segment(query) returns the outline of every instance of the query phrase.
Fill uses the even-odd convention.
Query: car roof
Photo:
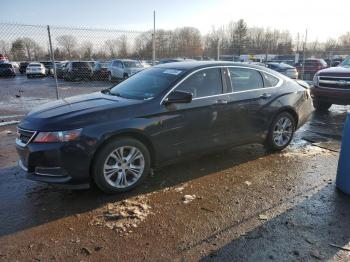
[[[131,62],[138,61],[140,60],[128,59],[114,59],[112,60],[107,61],[110,62],[117,61],[126,62]]]
[[[242,63],[233,62],[219,61],[190,61],[186,62],[179,62],[160,64],[154,67],[161,68],[177,69],[182,70],[194,70],[203,68],[207,67],[226,66],[237,66],[253,68],[258,69],[266,69],[268,68],[257,65]]]
[[[273,65],[280,68],[294,68],[294,67],[288,64],[285,63],[271,62],[266,63],[269,65]]]

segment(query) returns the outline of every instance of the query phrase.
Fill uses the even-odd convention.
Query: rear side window
[[[191,93],[193,94],[193,98],[196,98],[222,94],[222,85],[221,72],[220,68],[214,68],[210,69],[205,69],[193,74],[178,86],[176,89],[179,90]]]
[[[266,73],[262,72],[262,73],[264,80],[265,87],[272,87],[276,86],[279,82],[279,79],[278,78]]]
[[[260,73],[256,70],[244,68],[229,68],[229,73],[231,81],[231,85],[233,89],[233,92],[237,92],[250,90],[262,88],[264,87],[263,79]]]

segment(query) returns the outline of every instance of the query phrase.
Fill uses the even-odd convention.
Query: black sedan
[[[175,161],[226,147],[252,143],[262,143],[270,150],[281,150],[288,146],[296,129],[306,122],[312,110],[310,91],[293,80],[264,67],[226,62],[179,62],[155,66],[138,73],[110,89],[86,95],[77,96],[44,105],[29,113],[21,122],[18,127],[19,136],[16,141],[21,167],[26,170],[29,179],[56,184],[66,184],[76,187],[88,187],[92,181],[104,191],[110,193],[127,191],[139,184],[149,174],[151,169],[171,163]]]
[[[8,77],[12,77],[16,76],[15,69],[12,64],[8,63],[0,63],[0,76]]]
[[[288,64],[284,63],[282,63],[270,62],[266,64],[267,67],[278,72],[287,76],[293,79],[297,79],[298,77],[298,72],[296,68]]]

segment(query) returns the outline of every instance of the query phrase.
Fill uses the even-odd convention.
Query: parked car
[[[61,79],[62,77],[63,79],[63,75],[65,67],[68,63],[69,62],[59,62],[57,63],[56,64],[56,72],[57,78]]]
[[[280,63],[270,62],[266,64],[267,67],[278,72],[283,74],[293,79],[297,79],[298,77],[298,72],[296,68],[287,64],[283,63]]]
[[[317,72],[322,69],[327,68],[328,65],[327,64],[323,59],[306,59],[305,62],[304,69],[304,73],[303,70],[303,62],[301,62],[297,63],[296,67],[298,71],[300,77],[304,80],[308,81],[312,81],[315,74]]]
[[[196,61],[192,59],[178,58],[165,58],[160,60],[159,59],[159,64],[171,63],[178,62],[191,62]]]
[[[20,74],[22,74],[26,73],[26,69],[29,64],[29,62],[21,62],[19,66],[19,70]]]
[[[107,80],[109,75],[108,68],[108,66],[109,62],[95,62],[93,67],[92,70],[92,78],[95,80]]]
[[[39,62],[44,65],[45,68],[45,72],[46,76],[53,75],[53,63],[50,61],[41,61],[43,62]]]
[[[0,63],[0,76],[11,77],[9,76],[13,77],[16,76],[15,69],[11,63]]]
[[[91,79],[92,75],[92,68],[90,63],[85,61],[69,61],[65,66],[63,72],[63,77],[65,80],[72,81],[79,81],[84,80]]]
[[[41,106],[30,112],[19,124],[16,145],[20,160],[19,164],[27,173],[28,178],[43,182],[58,184],[68,184],[74,187],[88,187],[93,181],[101,189],[108,193],[123,192],[131,189],[141,183],[153,168],[165,165],[180,159],[185,159],[225,147],[235,146],[250,143],[262,143],[270,150],[281,150],[288,146],[292,139],[295,131],[306,122],[311,112],[312,106],[309,90],[301,86],[295,81],[267,68],[251,65],[222,62],[179,62],[151,67],[132,76],[114,87],[98,92],[68,98]]]
[[[109,81],[120,80],[124,80],[134,74],[139,72],[144,69],[144,68],[138,60],[124,59],[120,59],[116,60],[111,60],[108,66],[108,77]]]
[[[46,76],[46,70],[44,65],[38,62],[32,62],[27,66],[26,70],[26,74],[28,79],[30,78],[37,77],[42,77]]]
[[[153,60],[150,64],[147,60],[142,60],[140,61],[141,65],[145,68],[148,68],[152,66],[153,62]]]
[[[19,63],[17,62],[12,61],[12,62],[9,63],[12,64],[15,69],[19,69]]]
[[[311,93],[313,100],[313,104],[316,110],[321,111],[326,111],[330,108],[332,104],[343,105],[350,105],[350,55],[337,67],[333,67],[325,69],[319,71],[315,74],[313,82],[313,86],[311,89]]]

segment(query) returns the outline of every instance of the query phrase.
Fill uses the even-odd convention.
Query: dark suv
[[[26,73],[26,69],[29,64],[29,62],[21,62],[19,66],[19,70],[20,74],[25,74]]]
[[[73,62],[68,62],[65,66],[64,72],[63,73],[63,77],[65,80],[74,81],[79,81],[89,79],[91,79],[92,75],[92,67],[90,63],[89,62],[79,61],[71,61]]]
[[[333,67],[321,70],[316,73],[314,77],[314,83],[311,89],[311,93],[315,109],[321,111],[325,111],[329,109],[332,104],[345,105],[350,105],[350,55],[337,67]]]

